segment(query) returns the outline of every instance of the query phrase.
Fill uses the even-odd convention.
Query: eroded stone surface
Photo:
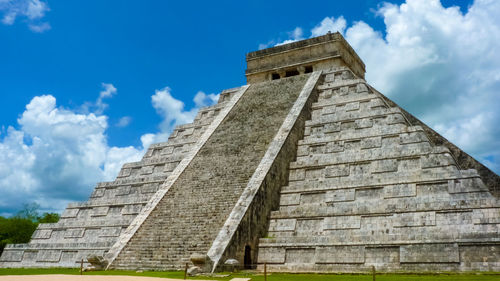
[[[280,210],[273,211],[267,237],[259,240],[259,264],[267,263],[270,271],[369,271],[373,264],[380,271],[435,271],[500,270],[500,203],[475,170],[462,170],[447,147],[433,143],[422,126],[412,126],[405,117],[405,112],[353,75],[346,75],[347,79],[335,80],[329,77],[341,76],[344,70],[334,69],[325,73],[324,85],[320,85],[319,101],[313,105],[312,119],[306,122],[305,137],[299,143],[297,160],[290,165],[289,183],[281,188]]]

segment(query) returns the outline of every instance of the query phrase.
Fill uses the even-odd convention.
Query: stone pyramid
[[[364,79],[365,65],[339,33],[334,33],[247,54],[247,85],[222,92],[218,105],[201,109],[193,123],[177,127],[167,142],[152,145],[141,162],[125,164],[114,182],[99,183],[88,202],[70,204],[57,224],[40,224],[29,244],[8,245],[0,258],[1,267],[75,267],[90,254],[103,255],[109,263],[109,268],[167,270],[183,268],[193,255],[205,260],[205,271],[219,270],[227,259],[234,258],[247,267],[266,265],[270,271],[311,272],[364,272],[374,266],[380,271],[500,271],[500,177],[461,150],[367,84]]]

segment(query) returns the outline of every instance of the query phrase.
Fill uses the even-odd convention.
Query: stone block
[[[289,180],[292,181],[304,180],[305,178],[306,173],[304,169],[291,169],[289,173]]]
[[[101,207],[96,207],[92,208],[91,216],[95,216],[93,217],[100,216],[106,216],[108,214],[109,208],[108,206],[99,206]]]
[[[142,204],[129,204],[127,205],[126,205],[122,208],[121,213],[123,215],[127,215],[136,214],[140,213],[140,212],[142,208]]]
[[[340,164],[342,165],[329,166],[325,168],[325,177],[336,177],[349,176],[350,172],[350,168],[348,164]]]
[[[329,73],[331,74],[326,74],[324,77],[324,81],[327,82],[334,82],[335,80],[335,73]]]
[[[282,194],[280,197],[280,206],[297,205],[300,203],[301,194],[299,193],[295,193],[291,194]]]
[[[174,147],[172,146],[168,146],[164,148],[161,151],[161,155],[168,155],[173,153],[174,149]]]
[[[334,141],[336,142],[331,142],[327,143],[325,151],[327,153],[333,153],[340,152],[344,151],[344,142],[342,141]]]
[[[121,227],[102,227],[100,230],[99,237],[117,237],[120,235],[121,231]]]
[[[465,179],[461,179],[449,180],[448,183],[448,192],[453,194],[454,193],[467,193],[472,192],[487,191],[488,189],[484,184],[480,178],[467,178]]]
[[[361,148],[363,149],[380,148],[382,145],[382,137],[378,136],[379,137],[363,138],[361,141]]]
[[[320,144],[318,145],[311,145],[309,148],[309,155],[319,154],[323,154],[325,151],[325,146],[324,144]]]
[[[131,168],[122,168],[120,171],[119,175],[117,176],[118,178],[123,177],[127,177],[131,175]]]
[[[454,162],[452,158],[449,154],[428,154],[430,155],[425,155],[421,157],[421,164],[422,168],[440,167],[454,164]]]
[[[39,250],[38,252],[36,261],[39,262],[59,262],[60,260],[62,251],[60,250]]]
[[[326,115],[335,113],[336,109],[336,106],[334,105],[328,105],[330,106],[325,106],[321,109],[321,113],[322,115]]]
[[[436,216],[435,212],[417,212],[415,213],[399,213],[394,215],[393,222],[394,227],[409,227],[430,226],[436,226]]]
[[[154,166],[153,165],[149,165],[147,166],[143,166],[140,171],[141,176],[142,175],[145,175],[152,174],[154,170]]]
[[[380,160],[372,161],[371,164],[371,172],[374,173],[394,172],[397,171],[398,167],[398,160],[396,159],[383,159],[385,160]]]
[[[357,129],[360,129],[369,128],[373,126],[373,121],[369,118],[362,118],[364,119],[359,119],[355,120],[355,124]]]
[[[359,216],[336,216],[334,217],[326,217],[325,216],[323,226],[325,231],[326,230],[347,229],[359,229],[361,225],[361,217]]]
[[[422,131],[416,131],[418,132],[402,133],[401,133],[399,137],[401,145],[402,144],[416,143],[423,142],[427,142],[428,140],[424,132]]]
[[[365,247],[365,263],[368,265],[380,265],[385,266],[393,264],[398,265],[400,261],[400,250],[398,246],[393,247]]]
[[[382,99],[378,98],[374,98],[370,100],[370,104],[369,105],[371,108],[386,107],[386,106]]]
[[[326,194],[326,202],[337,202],[354,201],[355,199],[355,189],[343,189],[339,190],[329,191]]]
[[[323,192],[320,192],[316,193],[305,193],[301,194],[300,203],[301,204],[310,204],[321,203],[325,202],[325,193]]]
[[[285,263],[286,254],[286,250],[287,249],[283,248],[263,247],[259,248],[258,262],[261,263]]]
[[[305,179],[313,180],[321,178],[324,178],[324,168],[320,168],[316,169],[309,169],[305,171]]]
[[[320,94],[320,98],[325,99],[323,100],[327,100],[331,98],[333,93],[331,89],[329,89],[322,91]]]
[[[66,238],[80,238],[84,236],[85,232],[85,228],[70,228],[66,230],[64,236]]]
[[[492,264],[496,264],[500,259],[500,245],[460,245],[460,260],[463,264],[471,267],[476,270],[487,271],[492,271],[493,267]]]
[[[79,210],[80,209],[65,209],[61,215],[61,218],[73,218],[77,217]]]
[[[297,235],[306,234],[317,234],[322,233],[323,229],[323,219],[297,219],[296,227],[296,231]]]
[[[52,231],[51,229],[38,229],[33,233],[32,238],[33,239],[49,239],[51,237]]]
[[[294,231],[295,229],[296,223],[296,219],[272,219],[274,220],[270,220],[269,231]]]
[[[106,188],[96,188],[92,193],[90,197],[92,198],[96,198],[103,197],[105,193]]]
[[[326,133],[330,133],[339,132],[341,129],[341,123],[339,122],[336,122],[332,123],[328,123],[323,126],[323,132]]]
[[[386,124],[390,125],[393,124],[406,124],[406,121],[402,114],[398,113],[394,114],[391,114],[387,116],[386,120]]]
[[[306,156],[309,155],[309,146],[305,145],[299,145],[297,149],[297,155],[298,157],[302,156]]]
[[[359,93],[364,93],[369,92],[367,85],[364,83],[358,83],[356,86],[356,92]]]
[[[22,261],[25,262],[31,263],[32,262],[36,262],[37,257],[38,253],[38,251],[27,250],[25,251],[23,256]]]
[[[421,163],[420,158],[406,158],[404,159],[400,159],[398,162],[398,171],[403,171],[420,170],[421,168]]]
[[[0,261],[5,262],[18,262],[22,261],[24,252],[23,250],[12,250],[6,249],[2,254],[0,257]]]
[[[139,188],[142,194],[155,193],[157,191],[158,187],[158,183],[148,183],[144,184]]]
[[[119,186],[116,190],[116,196],[120,196],[129,195],[131,190],[131,186],[129,185],[125,185],[127,186]]]
[[[424,244],[404,245],[400,247],[400,262],[403,263],[460,263],[459,248],[457,244],[453,243],[454,244]]]
[[[286,249],[285,262],[288,264],[305,264],[314,263],[315,253],[315,248],[295,248],[291,249]]]
[[[325,263],[346,264],[363,264],[365,261],[365,246],[331,246],[329,247],[317,247],[316,250],[315,262],[321,264]]]
[[[405,184],[389,185],[384,187],[384,198],[389,198],[408,197],[412,197],[416,196],[417,193],[416,188],[416,184],[412,183],[407,183],[409,184]]]
[[[474,225],[475,224],[500,224],[500,208],[489,208],[487,209],[475,209],[474,208],[472,217]]]

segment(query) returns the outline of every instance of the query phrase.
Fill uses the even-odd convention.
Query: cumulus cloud
[[[39,0],[0,0],[0,14],[2,14],[1,22],[6,25],[10,25],[14,24],[17,18],[21,18],[25,19],[28,24],[28,27],[34,32],[40,33],[50,29],[51,28],[50,24],[42,20],[45,15],[50,9],[47,3],[43,1]]]
[[[212,94],[206,94],[200,91],[196,94],[193,100],[196,106],[186,111],[184,102],[173,97],[171,93],[171,89],[168,86],[160,90],[156,90],[155,94],[151,97],[153,106],[159,115],[163,117],[163,121],[160,125],[160,132],[154,136],[154,142],[158,142],[165,141],[176,125],[178,125],[192,122],[196,116],[199,108],[211,105],[216,103],[220,95]]]
[[[191,122],[199,108],[216,103],[218,95],[199,92],[194,97],[194,108],[186,110],[183,102],[173,97],[168,87],[157,91],[152,97],[152,105],[164,119],[158,132],[141,135],[141,145],[137,147],[131,146],[122,147],[110,146],[107,139],[108,117],[102,113],[109,106],[102,101],[117,94],[117,89],[111,84],[102,83],[103,88],[95,103],[87,103],[78,110],[67,109],[57,105],[56,98],[51,95],[36,96],[27,104],[25,109],[18,119],[18,129],[10,125],[6,130],[3,126],[0,138],[0,205],[0,215],[8,215],[14,213],[21,208],[23,203],[32,202],[38,203],[44,211],[61,211],[69,202],[85,200],[98,181],[113,181],[123,164],[140,160],[149,146],[153,143],[166,140],[175,125]],[[130,123],[132,117],[126,116],[120,119],[117,126],[125,127]]]
[[[93,114],[79,114],[67,109],[56,106],[56,98],[50,95],[42,95],[32,99],[18,120],[19,129],[8,127],[7,133],[0,141],[0,191],[3,195],[0,199],[0,209],[13,212],[26,202],[37,202],[44,210],[59,210],[65,207],[68,201],[78,200],[86,197],[97,181],[109,180],[115,177],[122,163],[140,159],[142,152],[141,148],[127,147],[112,147],[108,146],[105,132],[107,128],[107,116]]]
[[[343,16],[340,16],[340,17],[336,19],[333,17],[327,17],[323,19],[320,23],[311,30],[311,36],[314,37],[318,36],[323,35],[329,32],[337,32],[344,33],[344,31],[346,27],[346,21]]]
[[[444,136],[498,173],[500,173],[500,97],[500,40],[500,1],[476,0],[468,9],[466,13],[462,13],[459,7],[443,7],[439,0],[408,0],[400,5],[385,3],[375,13],[384,20],[386,33],[376,30],[363,21],[354,22],[349,27],[343,16],[327,17],[311,30],[311,37],[337,31],[342,33],[366,64],[366,78],[369,83],[436,130]]]

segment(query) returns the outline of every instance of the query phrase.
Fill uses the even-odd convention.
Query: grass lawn
[[[377,281],[393,281],[397,280],[406,281],[463,281],[469,280],[478,281],[496,281],[500,280],[500,273],[470,273],[466,274],[425,274],[421,275],[411,274],[379,274],[375,277]],[[267,280],[270,281],[297,281],[301,280],[322,281],[372,281],[372,275],[344,274],[277,274],[269,274]],[[109,270],[111,271],[87,272],[83,273],[86,275],[125,275],[140,276],[159,277],[183,279],[184,272],[180,271],[170,271],[166,272],[152,271],[139,272],[131,271],[127,271]],[[53,269],[0,269],[0,275],[27,275],[50,274],[64,274],[79,275],[79,269],[65,269],[55,268]],[[198,279],[229,280],[236,277],[247,277],[257,281],[264,281],[263,275],[259,274],[241,272],[239,273],[232,273],[226,277],[191,277],[188,279]],[[220,273],[223,274],[230,274],[228,273]]]

